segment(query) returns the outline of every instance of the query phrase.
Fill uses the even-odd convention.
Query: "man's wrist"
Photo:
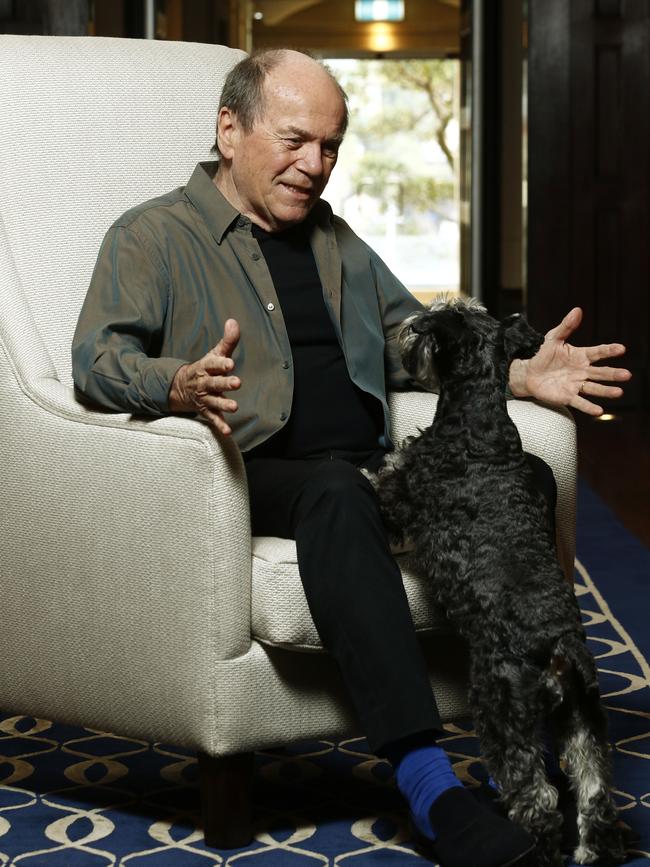
[[[510,365],[509,374],[509,386],[512,393],[515,397],[528,397],[530,394],[527,387],[527,361],[522,359],[514,359]]]
[[[168,396],[168,406],[170,412],[185,412],[192,411],[192,407],[188,405],[186,398],[185,382],[187,369],[189,368],[190,364],[183,364],[177,371],[171,383]]]

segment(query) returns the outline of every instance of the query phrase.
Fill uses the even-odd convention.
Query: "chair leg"
[[[246,846],[252,841],[253,835],[251,795],[254,753],[246,753],[217,757],[213,757],[200,752],[198,756],[201,800],[205,842],[210,847],[221,849],[239,848]]]

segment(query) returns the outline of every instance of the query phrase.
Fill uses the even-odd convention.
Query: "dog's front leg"
[[[410,538],[414,519],[417,509],[418,498],[413,495],[410,467],[407,454],[399,450],[387,455],[384,464],[376,474],[366,474],[373,485],[378,499],[381,513],[384,524],[392,541],[398,544],[403,543]]]

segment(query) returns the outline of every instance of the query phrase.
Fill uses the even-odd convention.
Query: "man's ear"
[[[231,160],[233,155],[239,133],[239,125],[236,117],[229,107],[224,106],[220,109],[217,121],[217,141],[220,153],[226,160]]]
[[[503,320],[501,325],[505,355],[509,362],[516,358],[527,359],[535,355],[544,341],[544,337],[530,326],[524,317],[517,313]]]

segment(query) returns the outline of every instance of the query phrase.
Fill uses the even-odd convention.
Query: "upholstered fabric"
[[[332,660],[324,653],[301,652],[319,644],[300,589],[293,543],[251,539],[244,466],[237,448],[192,418],[169,418],[147,421],[86,408],[76,400],[71,387],[69,351],[73,329],[103,234],[112,221],[129,206],[185,182],[196,162],[209,156],[219,90],[225,74],[242,53],[218,46],[88,38],[1,36],[0,41],[0,437],[0,579],[2,591],[0,642],[0,707],[215,753],[235,752],[299,739],[355,732],[356,726]],[[566,564],[572,557],[575,480],[573,427],[567,415],[522,402],[512,407],[527,447],[550,460],[560,484],[559,532]],[[463,647],[451,636],[425,632],[421,636],[443,718],[449,720],[464,710]],[[429,394],[394,395],[394,429],[398,439],[431,421],[435,398]],[[407,574],[406,580],[416,624],[425,626],[430,604],[422,584]]]
[[[322,650],[322,644],[310,616],[308,606],[302,588],[297,563],[295,543],[290,540],[267,537],[254,537],[253,542],[252,597],[251,625],[253,637],[268,644],[288,649],[311,651]],[[430,588],[426,582],[411,569],[407,552],[397,556],[407,594],[412,617],[418,631],[444,630],[449,632],[449,624],[432,604]]]
[[[70,343],[102,238],[112,222],[131,206],[186,183],[198,161],[210,158],[219,94],[227,71],[244,55],[241,51],[205,44],[81,37],[2,36],[0,46],[0,114],[2,121],[0,140],[0,212],[16,270],[34,318],[61,381],[70,385]]]

